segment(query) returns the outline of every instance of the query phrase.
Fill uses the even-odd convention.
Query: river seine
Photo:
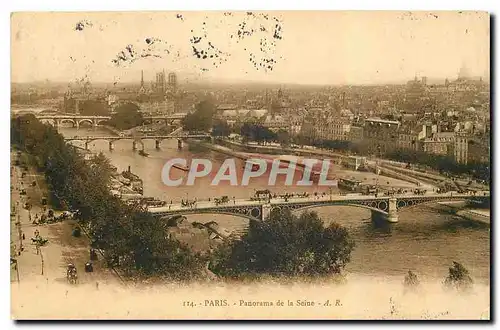
[[[362,208],[346,206],[321,207],[315,209],[325,222],[335,221],[347,227],[355,240],[356,246],[346,270],[357,275],[376,276],[401,276],[401,281],[410,268],[423,279],[434,280],[444,279],[453,260],[459,262],[469,269],[476,283],[489,284],[490,260],[490,228],[489,224],[467,220],[450,213],[448,205],[428,204],[401,211],[399,215],[399,222],[382,228],[374,226],[370,219],[370,211]],[[108,141],[101,140],[90,143],[90,151],[95,152],[103,152],[120,171],[125,170],[130,166],[133,173],[138,175],[144,180],[144,195],[155,197],[168,201],[178,202],[182,199],[205,199],[226,195],[230,197],[241,198],[250,197],[256,190],[268,189],[279,194],[286,192],[300,193],[304,191],[330,193],[327,187],[288,187],[279,178],[276,187],[268,187],[266,178],[251,180],[249,186],[243,188],[226,184],[222,186],[210,186],[210,178],[201,179],[192,186],[166,187],[161,180],[161,171],[166,161],[173,158],[207,158],[219,165],[229,156],[185,145],[184,150],[177,150],[177,140],[166,140],[162,142],[161,150],[155,150],[153,140],[145,140],[145,149],[150,155],[146,158],[132,151],[132,140],[122,140],[114,142],[114,150],[109,152]],[[229,229],[242,229],[249,221],[235,216],[215,215],[205,215],[187,216],[190,221],[217,221],[220,225]],[[109,132],[100,129],[72,128],[62,127],[59,131],[66,137],[94,135],[109,136]],[[173,178],[185,176],[184,172],[177,170]],[[84,143],[72,142],[82,147]],[[243,162],[236,163],[242,169]]]

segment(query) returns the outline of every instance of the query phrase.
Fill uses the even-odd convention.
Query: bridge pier
[[[390,198],[389,201],[388,210],[387,221],[393,223],[394,223],[398,222],[397,203],[397,199],[395,198]]]
[[[89,145],[88,147],[89,143],[90,142],[85,142],[85,150],[88,150],[89,149]]]
[[[156,141],[155,139],[155,146],[158,151],[160,149],[161,141],[157,139]]]
[[[114,150],[114,145],[113,141],[109,141],[109,149],[110,151]]]
[[[261,208],[261,217],[262,221],[266,220],[266,219],[269,215],[271,211],[271,204],[263,204]]]
[[[75,120],[75,126],[78,131],[79,128],[79,121],[77,120]]]
[[[388,210],[387,214],[373,210],[371,212],[371,218],[373,222],[387,221],[388,222],[393,223],[397,223],[398,221],[397,204],[397,199],[395,198],[390,198],[389,201]]]
[[[178,144],[178,150],[182,150],[183,146],[183,143],[181,139],[179,139],[177,140]]]

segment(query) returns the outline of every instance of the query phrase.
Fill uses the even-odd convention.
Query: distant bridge
[[[112,118],[109,116],[87,116],[83,115],[61,114],[56,114],[54,115],[36,115],[36,119],[37,118],[42,122],[48,123],[54,125],[52,126],[58,127],[64,123],[72,123],[74,127],[79,128],[81,124],[85,123],[89,123],[94,127],[98,126],[100,123],[105,122]]]
[[[86,123],[90,123],[93,127],[97,127],[98,125],[111,119],[111,116],[95,116],[87,115],[65,114],[60,114],[46,115],[40,114],[42,115],[35,115],[40,121],[45,122],[57,127],[64,123],[72,123],[74,127],[79,128],[81,124]],[[179,121],[186,117],[187,113],[176,113],[168,115],[143,116],[144,124],[161,123],[173,124],[175,121]]]
[[[187,113],[173,113],[175,114],[165,115],[152,115],[154,116],[147,115],[143,116],[143,123],[146,124],[162,124],[160,123],[172,124],[177,121],[178,122],[180,122],[183,118],[187,116]]]
[[[144,145],[143,140],[155,140],[155,147],[159,149],[163,140],[168,139],[177,139],[179,142],[179,146],[182,147],[182,139],[193,138],[201,139],[202,138],[211,138],[211,136],[207,134],[172,134],[168,135],[153,135],[149,136],[145,135],[137,136],[79,136],[64,138],[65,141],[80,141],[85,142],[85,149],[88,150],[89,143],[99,140],[109,141],[109,149],[112,150],[114,149],[114,142],[118,140],[133,140],[133,150],[137,150],[137,145],[141,145],[142,149],[140,150],[144,150]]]
[[[439,194],[435,193],[426,195],[409,195],[387,196],[376,197],[374,196],[346,196],[338,195],[316,196],[305,198],[291,198],[286,201],[282,198],[278,198],[267,200],[256,201],[237,199],[239,200],[230,200],[226,203],[217,205],[215,202],[201,201],[194,206],[190,207],[186,207],[179,204],[172,204],[168,206],[148,208],[150,212],[157,216],[168,216],[209,213],[216,214],[224,214],[233,215],[255,220],[265,220],[271,211],[287,209],[291,211],[297,211],[315,207],[341,205],[362,207],[371,210],[372,220],[381,219],[391,222],[398,222],[398,211],[410,207],[426,203],[430,203],[452,201],[460,201],[483,202],[489,201],[490,197],[489,192],[482,192],[481,195],[459,194]]]

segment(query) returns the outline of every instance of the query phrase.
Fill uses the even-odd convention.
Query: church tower
[[[144,85],[144,81],[143,70],[141,70],[141,86],[140,84],[139,94],[145,94],[146,92],[145,86]]]

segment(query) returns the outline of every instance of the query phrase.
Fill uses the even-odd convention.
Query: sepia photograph
[[[219,11],[177,11],[11,12],[10,25],[10,317],[15,320],[491,320],[491,202],[490,13],[483,11]]]

